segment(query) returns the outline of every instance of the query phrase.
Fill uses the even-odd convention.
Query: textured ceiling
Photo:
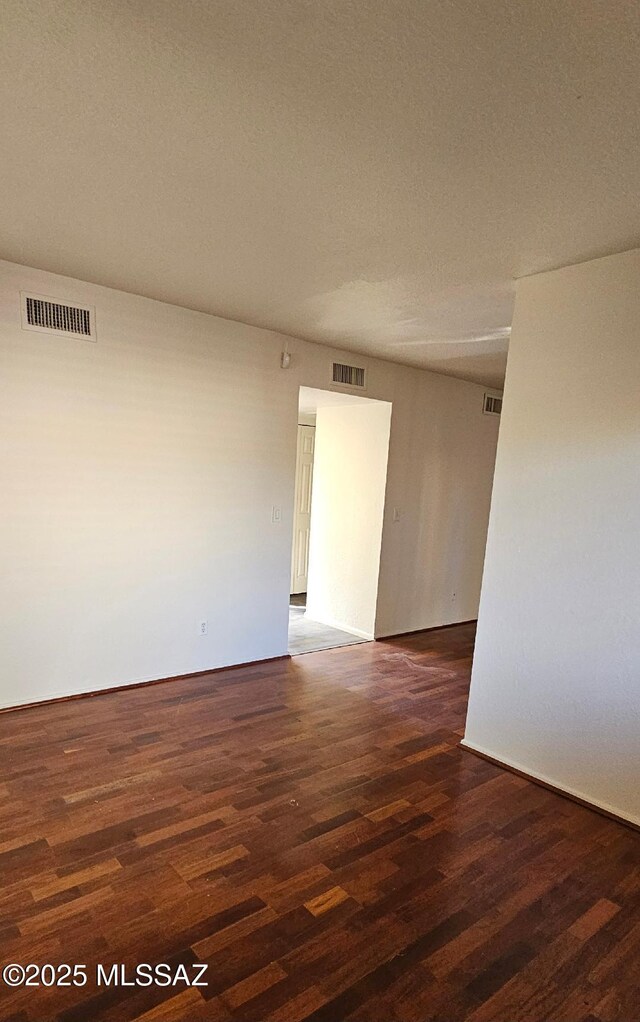
[[[0,115],[4,155],[0,167],[0,257],[316,340],[496,385],[502,381],[515,277],[640,244],[639,49],[640,4],[628,0],[242,0],[2,0]]]

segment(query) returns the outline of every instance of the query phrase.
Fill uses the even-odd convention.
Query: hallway
[[[288,650],[291,655],[295,655],[369,641],[351,633],[315,622],[305,616],[306,604],[306,593],[290,596],[289,617],[289,637]]]

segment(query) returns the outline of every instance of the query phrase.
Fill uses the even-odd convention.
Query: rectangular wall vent
[[[332,379],[333,383],[359,389],[365,389],[366,379],[365,368],[334,362],[332,370]]]
[[[486,414],[497,415],[501,415],[502,405],[502,396],[485,393],[484,396],[483,412]]]
[[[49,298],[22,293],[22,324],[24,329],[32,330],[49,333],[60,333],[95,341],[95,316],[93,307],[72,305]]]

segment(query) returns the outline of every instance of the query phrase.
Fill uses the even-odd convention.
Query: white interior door
[[[306,592],[309,553],[311,501],[315,436],[315,427],[307,425],[298,425],[293,534],[291,581],[291,594]]]

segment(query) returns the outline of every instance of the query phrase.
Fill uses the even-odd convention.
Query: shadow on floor
[[[290,597],[289,618],[289,629],[288,652],[293,655],[348,645],[362,643],[368,641],[359,636],[315,622],[305,617],[306,605],[306,594],[295,594]]]

